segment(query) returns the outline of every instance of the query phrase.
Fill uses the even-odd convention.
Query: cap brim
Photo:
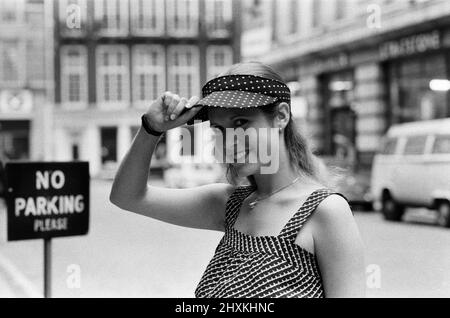
[[[204,98],[198,101],[194,106],[222,107],[223,108],[244,108],[259,107],[268,105],[272,104],[278,100],[278,98],[252,92],[240,91],[233,91],[230,90],[226,91],[217,91],[212,93],[208,95]],[[190,125],[194,124],[194,121],[205,121],[209,120],[207,114],[207,109],[208,108],[204,107],[191,119],[186,123]]]

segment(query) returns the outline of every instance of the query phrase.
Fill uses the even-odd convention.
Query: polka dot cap
[[[242,108],[266,106],[278,102],[285,102],[290,104],[290,91],[286,84],[278,81],[262,77],[251,75],[228,75],[215,78],[206,83],[202,89],[202,98],[195,106],[219,107],[230,108]],[[196,114],[187,124],[190,125],[197,121],[207,121],[207,109],[204,108]]]

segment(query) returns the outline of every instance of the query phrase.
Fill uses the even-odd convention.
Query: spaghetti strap
[[[284,239],[295,241],[297,235],[303,226],[315,210],[320,203],[331,194],[336,194],[341,196],[348,201],[346,197],[342,194],[331,190],[327,188],[323,188],[314,191],[310,194],[302,205],[299,209],[286,224],[280,233],[278,237]]]
[[[228,199],[226,204],[225,217],[225,223],[227,228],[233,227],[234,224],[237,218],[242,204],[246,197],[252,193],[253,187],[245,185],[243,186],[237,186]]]

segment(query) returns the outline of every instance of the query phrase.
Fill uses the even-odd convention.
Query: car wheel
[[[449,228],[450,226],[450,203],[446,201],[443,201],[439,202],[437,207],[438,215],[438,224],[441,226]]]
[[[391,221],[401,221],[402,217],[404,213],[405,207],[401,205],[396,202],[395,201],[390,194],[386,194],[383,196],[382,203],[382,212],[383,214],[385,219]]]

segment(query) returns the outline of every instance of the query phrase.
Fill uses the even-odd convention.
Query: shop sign
[[[336,55],[321,59],[313,63],[314,67],[314,68],[318,73],[323,72],[329,72],[339,70],[346,68],[348,68],[350,64],[350,60],[348,54],[344,53],[343,53]]]
[[[390,41],[384,43],[380,46],[379,50],[380,58],[383,60],[398,58],[426,52],[431,50],[435,50],[441,48],[441,35],[439,30],[435,30],[428,33],[424,33],[402,38],[398,40]]]

